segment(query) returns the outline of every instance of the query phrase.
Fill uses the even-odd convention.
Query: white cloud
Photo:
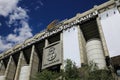
[[[9,15],[9,13],[10,13],[16,8],[18,1],[19,0],[0,0],[0,15],[1,15],[5,17]]]
[[[4,37],[0,36],[0,52],[6,50],[4,49],[9,49],[10,48],[14,45],[19,43],[22,42],[28,38],[32,37],[34,35],[30,32],[32,31],[27,22],[23,21],[21,21],[22,27],[18,28],[15,28],[14,30],[14,34],[9,34],[8,36]],[[16,34],[17,32],[18,34],[19,35]]]
[[[29,17],[26,10],[21,7],[17,6],[17,3],[20,1],[18,0],[0,0],[0,15],[6,17],[10,18],[9,19],[9,22],[6,22],[9,28],[10,27],[13,25],[14,25],[16,26],[13,31],[15,33],[10,33],[6,36],[2,37],[4,36],[0,36],[0,52],[6,50],[4,49],[8,49],[10,48],[14,45],[18,43],[23,42],[24,40],[33,36],[32,31],[29,25],[28,21]],[[17,27],[18,26],[20,27]]]
[[[24,41],[24,40],[33,36],[31,32],[32,31],[29,26],[27,22],[23,21],[21,21],[22,27],[20,28],[15,28],[14,31],[15,33],[18,32],[18,36],[17,34],[9,34],[7,37],[7,41],[9,41],[13,43],[19,43]]]
[[[12,47],[12,43],[5,43],[7,42],[3,39],[2,38],[0,35],[0,51],[2,51],[6,49],[8,49]]]
[[[15,23],[16,20],[25,20],[25,22],[28,18],[27,12],[22,8],[21,7],[17,7],[13,12],[14,13],[9,16],[10,19],[9,24]]]

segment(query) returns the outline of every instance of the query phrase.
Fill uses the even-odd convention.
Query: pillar
[[[22,50],[20,53],[20,54],[17,66],[16,72],[14,80],[18,80],[20,75],[21,67],[27,64],[24,57],[23,52]]]
[[[33,44],[32,48],[30,60],[30,65],[29,63],[30,69],[30,74],[29,78],[31,78],[28,80],[32,80],[35,76],[38,71],[39,62],[39,58],[35,50],[35,46]]]
[[[86,46],[86,42],[82,32],[79,25],[77,26],[78,30],[78,35],[79,43],[80,55],[81,64],[87,64],[86,49],[85,46]]]
[[[0,76],[4,75],[5,71],[6,70],[2,59],[0,62]]]
[[[101,40],[103,48],[104,54],[105,56],[109,56],[109,54],[107,46],[104,35],[101,24],[98,16],[97,18],[96,21],[97,19],[98,28]]]
[[[7,65],[6,72],[5,70],[5,75],[6,79],[4,80],[13,80],[15,75],[16,67],[15,63],[12,56],[10,56],[9,61]]]

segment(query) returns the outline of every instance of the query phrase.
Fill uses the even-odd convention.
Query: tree
[[[90,72],[88,79],[89,80],[114,80],[114,79],[111,74],[108,70],[95,70],[97,71]]]
[[[37,74],[35,79],[33,80],[115,80],[112,75],[110,70],[102,69],[104,70],[99,70],[97,66],[97,64],[96,66],[93,62],[90,66],[86,65],[82,66],[84,67],[78,68],[76,65],[76,64],[69,59],[68,59],[64,62],[66,62],[66,64],[63,71],[62,69],[59,73],[57,72],[47,70],[43,70],[42,72]]]
[[[96,63],[92,63],[92,64],[88,66],[88,65],[83,66],[85,67],[80,68],[80,76],[81,74],[80,80],[115,80],[112,75],[112,74],[111,70],[105,69],[98,69],[97,65],[94,64]]]
[[[80,76],[79,75],[79,70],[76,65],[77,64],[73,63],[70,59],[67,59],[66,62],[64,73],[64,76],[65,80],[79,80]]]
[[[36,77],[32,80],[54,80],[60,76],[60,73],[55,72],[47,70],[43,70],[42,72],[36,74]]]

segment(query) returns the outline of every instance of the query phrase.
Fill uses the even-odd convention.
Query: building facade
[[[4,52],[0,55],[0,80],[31,80],[37,72],[41,72],[43,69],[47,69],[59,71],[60,69],[64,69],[65,61],[66,59],[70,59],[74,62],[75,62],[78,67],[81,67],[92,62],[96,63],[99,69],[103,69],[105,68],[112,67],[117,78],[119,78],[120,74],[120,42],[119,44],[120,38],[119,39],[120,30],[120,1],[118,0],[111,0],[107,2],[98,6],[95,6],[91,9],[81,14],[78,14],[74,17],[70,19],[64,20],[60,22],[56,25],[37,34],[33,37],[24,41],[24,43],[19,44],[8,50]]]

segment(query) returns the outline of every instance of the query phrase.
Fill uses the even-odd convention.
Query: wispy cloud
[[[19,1],[17,0],[0,0],[0,15],[4,17],[8,17],[9,19],[9,21],[7,23],[10,28],[13,24],[14,25],[17,26],[13,29],[13,33],[10,33],[6,36],[1,36],[0,34],[0,52],[6,50],[4,49],[8,49],[12,47],[13,45],[24,41],[24,40],[33,36],[32,31],[30,27],[28,22],[29,18],[29,17],[26,10],[23,8],[19,6],[17,6],[17,5]]]
[[[8,49],[12,47],[14,45],[11,43],[7,43],[0,35],[0,52],[6,49]]]
[[[21,21],[22,27],[20,28],[15,28],[14,30],[14,34],[9,34],[6,38],[6,40],[12,43],[18,43],[22,42],[26,39],[33,36],[31,32],[32,31],[27,22],[23,21]],[[18,32],[18,36],[17,34]]]
[[[0,26],[2,26],[2,23],[0,21]]]
[[[42,1],[38,1],[38,2],[42,7],[44,5]]]
[[[39,0],[39,1],[36,2],[37,5],[35,6],[35,10],[37,10],[42,6],[44,6],[43,2]],[[33,2],[32,5],[34,4]]]
[[[35,10],[37,10],[41,7],[39,6],[37,6],[36,5]]]
[[[19,7],[17,7],[13,12],[10,16],[9,14],[9,20],[10,18],[9,24],[13,24],[18,20],[22,20],[27,21],[29,17],[28,17],[27,13],[23,8]]]

